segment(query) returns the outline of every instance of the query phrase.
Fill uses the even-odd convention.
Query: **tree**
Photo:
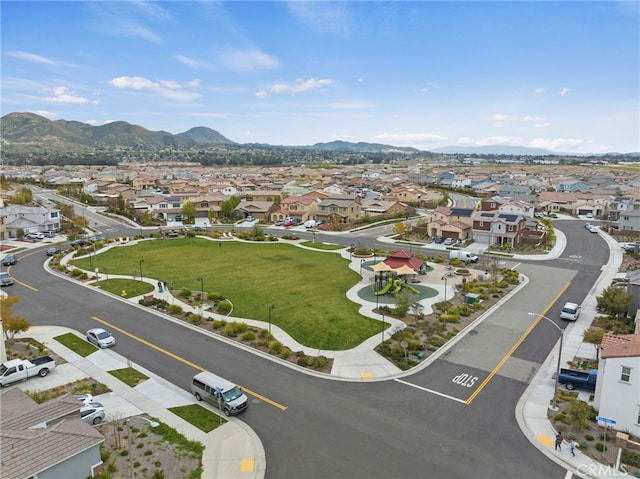
[[[566,409],[567,418],[568,422],[575,427],[578,431],[582,431],[589,423],[589,419],[593,414],[593,408],[585,402],[573,398]]]
[[[604,290],[602,295],[597,297],[597,303],[598,307],[608,314],[611,317],[615,318],[621,315],[625,315],[628,311],[633,295],[624,288],[614,286],[610,286]]]
[[[33,194],[30,188],[26,187],[24,187],[20,189],[20,194],[24,197],[25,203],[25,204],[29,204],[33,202]]]
[[[226,218],[232,216],[233,211],[240,203],[240,198],[236,196],[232,196],[229,200],[223,201],[221,204],[221,208],[220,213]]]
[[[196,215],[196,209],[194,204],[190,201],[186,201],[183,205],[181,210],[181,214],[183,219],[183,222],[188,223],[193,223]]]
[[[583,332],[583,338],[584,342],[593,344],[596,350],[596,359],[598,358],[599,350],[599,345],[601,344],[602,340],[605,330],[600,328],[595,327],[591,327]]]
[[[406,233],[407,229],[407,227],[403,222],[399,222],[394,225],[394,233],[400,236],[402,236]]]
[[[14,304],[20,302],[20,298],[16,296],[8,296],[0,299],[0,316],[2,319],[2,326],[5,337],[8,342],[12,342],[14,338],[15,334],[29,330],[30,323],[23,317],[15,315],[12,309]]]

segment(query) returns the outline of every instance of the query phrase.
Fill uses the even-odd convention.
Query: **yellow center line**
[[[200,371],[206,371],[206,368],[198,365],[186,359],[160,347],[123,329],[93,315],[92,319],[103,324],[109,328],[127,336],[141,343],[193,368]],[[282,405],[272,400],[249,389],[247,389],[239,385],[243,391],[283,411],[287,409],[287,406]]]
[[[556,296],[550,304],[540,313],[538,317],[524,333],[520,338],[502,359],[473,393],[466,401],[466,404],[469,405],[488,383],[493,378],[522,343],[539,323],[549,310],[567,290],[571,283],[569,281],[565,286]]]

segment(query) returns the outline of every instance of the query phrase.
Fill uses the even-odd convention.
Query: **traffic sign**
[[[616,421],[614,420],[599,416],[597,416],[596,419],[598,421],[610,424],[616,424]]]

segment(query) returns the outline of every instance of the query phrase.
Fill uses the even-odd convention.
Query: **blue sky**
[[[1,114],[30,111],[52,119],[76,120],[98,126],[117,119],[174,134],[204,125],[239,143],[255,142],[276,145],[307,145],[335,140],[377,142],[426,150],[449,145],[513,145],[542,148],[559,152],[588,153],[640,151],[640,3],[636,1],[498,2],[467,1],[413,2],[240,2],[182,1],[162,2],[1,1]]]

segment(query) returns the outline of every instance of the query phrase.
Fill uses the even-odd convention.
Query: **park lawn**
[[[174,240],[152,240],[110,249],[96,256],[100,272],[106,266],[110,274],[139,276],[141,258],[143,276],[167,282],[171,290],[189,289],[195,291],[201,290],[200,276],[205,293],[220,293],[234,304],[233,317],[267,321],[269,306],[274,305],[271,315],[272,323],[278,325],[302,345],[319,349],[342,350],[351,348],[380,331],[380,322],[359,314],[359,305],[347,299],[346,292],[358,282],[359,275],[348,268],[348,261],[334,253],[307,250],[285,243],[263,243],[259,244],[230,241],[213,241],[201,238],[183,238]],[[89,257],[72,261],[74,265],[85,270],[90,268]]]
[[[137,280],[118,278],[112,278],[108,279],[103,279],[99,281],[99,287],[104,290],[119,296],[132,297],[150,293],[156,289],[155,286],[145,282],[141,282]],[[98,287],[98,283],[94,282],[93,284]]]
[[[72,333],[65,333],[65,334],[54,337],[54,339],[81,356],[85,357],[99,350],[97,347]]]

